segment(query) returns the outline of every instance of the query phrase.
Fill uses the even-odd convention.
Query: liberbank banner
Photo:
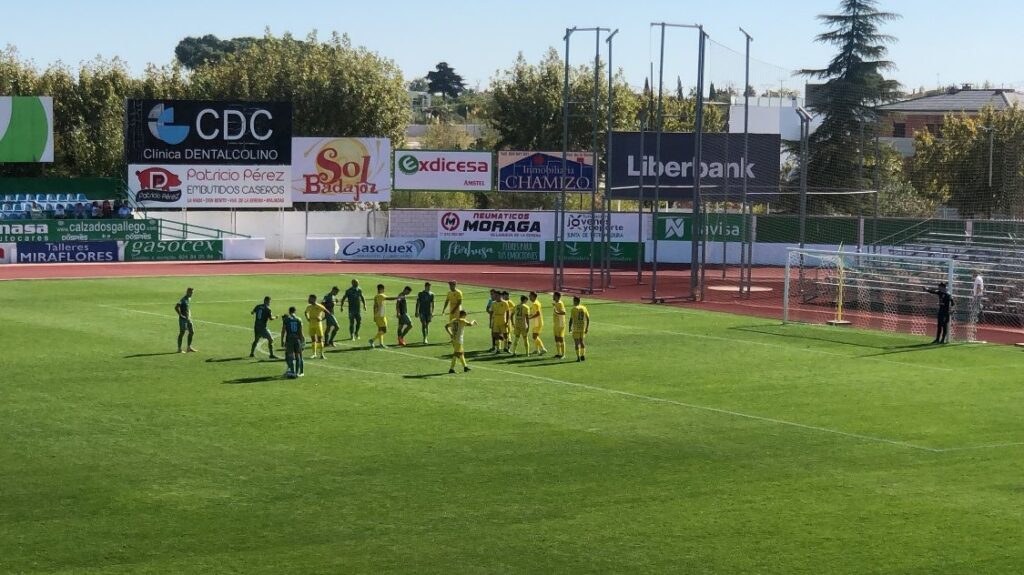
[[[564,190],[571,192],[593,191],[595,178],[594,163],[594,154],[587,152],[571,152],[566,155],[563,168],[562,152],[498,151],[498,191],[553,192]]]
[[[488,191],[492,190],[493,168],[493,155],[488,152],[406,150],[397,150],[394,155],[394,190],[475,191]]]
[[[260,102],[128,99],[126,109],[126,153],[129,164],[210,165],[289,165],[291,161],[292,109],[289,102]]]
[[[391,142],[385,138],[292,138],[292,201],[297,202],[382,202],[391,200]]]
[[[694,166],[694,133],[663,133],[661,137],[661,157],[657,155],[657,134],[645,133],[641,153],[641,134],[637,132],[613,132],[612,139],[611,199],[637,199],[642,182],[645,199],[651,199],[657,177],[660,199],[673,201],[692,200],[697,170]],[[744,134],[713,133],[703,135],[702,161],[700,167],[702,194],[706,197],[720,197],[727,190],[738,197],[746,176],[748,193],[758,200],[768,199],[778,191],[781,153],[781,140],[778,134],[748,134],[747,154],[744,154]]]

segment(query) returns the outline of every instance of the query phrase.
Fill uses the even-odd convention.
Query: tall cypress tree
[[[800,75],[825,82],[811,110],[823,116],[823,122],[810,139],[810,159],[808,167],[808,188],[835,188],[864,189],[870,186],[870,170],[861,170],[862,153],[861,144],[872,139],[877,128],[875,106],[895,99],[899,95],[900,83],[883,77],[883,72],[893,69],[894,63],[885,59],[888,45],[896,41],[895,37],[879,32],[879,25],[901,18],[898,14],[877,10],[877,0],[841,0],[839,14],[825,14],[817,16],[830,30],[817,36],[815,41],[836,46],[839,51],[824,69],[800,69]]]

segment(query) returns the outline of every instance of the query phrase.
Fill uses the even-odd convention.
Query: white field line
[[[992,449],[1024,446],[1024,442],[1009,442],[1007,443],[1001,443],[981,445],[949,448],[938,449],[937,451],[944,453],[951,452],[957,452],[977,450]]]
[[[615,395],[655,403],[665,404],[772,424],[825,433],[872,442],[888,444],[905,448],[934,453],[942,453],[942,449],[928,447],[897,440],[849,432],[774,418],[755,415],[718,408],[608,388],[573,382],[477,364],[474,369],[496,372],[556,385]],[[447,360],[387,348],[382,351],[415,358],[446,362]],[[173,317],[166,314],[112,306],[107,306],[110,309],[164,318]],[[249,331],[249,329],[241,326],[203,320],[193,320],[194,322],[223,327],[231,329]],[[319,363],[315,365],[337,369],[347,369],[341,366],[331,366],[325,363]],[[395,376],[395,373],[370,372],[375,374]],[[367,371],[351,368],[347,368],[356,371]]]

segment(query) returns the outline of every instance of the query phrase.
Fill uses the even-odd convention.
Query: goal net
[[[935,336],[938,297],[924,290],[946,282],[955,302],[949,326],[949,341],[973,339],[975,317],[970,312],[969,298],[956,296],[969,292],[970,280],[969,270],[959,268],[954,259],[790,248],[785,273],[783,321],[851,325],[862,328],[930,336]]]

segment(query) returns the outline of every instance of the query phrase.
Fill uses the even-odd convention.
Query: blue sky
[[[709,50],[709,78],[718,83],[742,83],[741,58],[729,49],[743,50],[743,38],[736,28],[741,26],[753,34],[752,57],[773,65],[755,64],[752,74],[754,85],[799,87],[803,81],[787,75],[797,68],[824,66],[833,50],[812,40],[823,29],[814,16],[836,9],[836,0],[733,0],[729,2],[648,0],[620,1],[590,0],[494,2],[459,0],[412,2],[404,0],[351,1],[295,0],[179,0],[167,3],[109,0],[76,1],[35,0],[1,8],[0,44],[10,44],[41,66],[59,59],[71,65],[98,55],[122,57],[134,72],[141,72],[147,63],[166,64],[173,59],[173,48],[181,37],[211,33],[223,38],[245,35],[261,35],[267,26],[275,35],[287,31],[302,37],[315,28],[324,38],[332,31],[347,32],[353,41],[397,62],[408,78],[425,75],[439,61],[448,61],[470,84],[485,87],[496,70],[509,67],[520,50],[531,61],[537,61],[550,45],[562,50],[565,27],[608,26],[621,29],[615,40],[614,65],[624,70],[631,85],[642,85],[652,59],[657,60],[656,36],[650,32],[650,22],[702,23],[715,43]],[[904,19],[885,26],[884,31],[900,38],[889,56],[899,67],[891,74],[908,89],[982,81],[1024,89],[1024,69],[1015,54],[1020,23],[1024,20],[1024,4],[1009,0],[989,0],[981,11],[961,0],[881,0],[881,8],[901,13]],[[676,75],[691,86],[696,68],[696,34],[672,29],[668,34],[665,83],[674,87]],[[571,62],[593,58],[594,36],[574,35]]]

